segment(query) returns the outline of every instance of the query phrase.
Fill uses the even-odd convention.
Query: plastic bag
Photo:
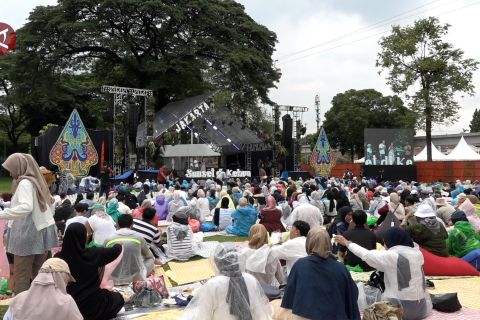
[[[205,222],[201,224],[201,231],[204,232],[208,232],[216,230],[218,228],[213,223],[209,222]]]
[[[136,307],[143,308],[153,307],[159,305],[162,301],[161,297],[160,297],[159,293],[151,289],[143,287],[141,291],[133,296],[133,302]]]
[[[373,304],[377,302],[381,301],[382,295],[382,294],[381,290],[375,287],[373,287],[363,283],[357,283],[358,291],[359,291],[358,296],[358,301],[357,301],[360,312],[361,312]]]

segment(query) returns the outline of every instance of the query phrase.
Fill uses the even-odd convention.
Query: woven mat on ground
[[[459,300],[462,306],[475,310],[480,311],[480,277],[476,277],[472,278],[464,278],[456,279],[438,280],[434,281],[435,289],[429,291],[434,294],[443,293],[448,293],[457,292]]]
[[[168,310],[150,313],[150,314],[142,316],[134,319],[137,320],[159,320],[157,319],[166,320],[174,320],[178,319],[181,315],[182,314],[182,310],[178,309],[171,309],[173,310]]]
[[[215,276],[215,272],[210,260],[206,259],[200,259],[202,260],[183,262],[169,262],[168,265],[172,274],[174,278],[173,281],[180,285],[186,284],[209,279],[214,276]]]

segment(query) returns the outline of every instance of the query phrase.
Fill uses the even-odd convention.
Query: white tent
[[[453,161],[457,161],[480,160],[480,155],[476,152],[468,145],[463,136],[462,136],[456,147],[447,155],[447,160]]]
[[[443,161],[447,160],[447,156],[438,150],[433,143],[431,143],[432,153],[432,161]],[[427,161],[427,147],[425,146],[423,150],[418,154],[414,157],[414,161],[417,162]]]
[[[355,160],[354,163],[365,163],[365,157],[362,157],[362,158]]]

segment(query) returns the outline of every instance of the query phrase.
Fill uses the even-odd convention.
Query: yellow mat
[[[136,318],[134,319],[137,320],[175,320],[179,318],[182,314],[182,310],[176,309],[171,309],[173,310],[168,310],[164,311],[154,312],[150,314]]]
[[[169,278],[165,272],[162,266],[155,266],[155,275],[158,276],[163,276],[165,283],[165,285],[168,287],[166,288],[171,288],[173,287],[171,283]]]
[[[168,265],[170,268],[173,275],[174,280],[178,285],[182,285],[199,281],[209,279],[215,275],[215,271],[209,259],[202,259],[200,260],[185,262],[169,262]]]
[[[446,293],[450,293],[457,292],[459,300],[462,306],[475,310],[480,311],[480,277],[474,277],[470,278],[451,279],[445,280],[434,280],[435,290],[428,290],[433,294]]]

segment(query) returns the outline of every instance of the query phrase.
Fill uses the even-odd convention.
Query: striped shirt
[[[133,221],[133,225],[132,230],[136,232],[145,239],[145,241],[149,244],[159,244],[161,240],[160,235],[160,231],[153,225],[147,222],[141,220],[135,219]]]

